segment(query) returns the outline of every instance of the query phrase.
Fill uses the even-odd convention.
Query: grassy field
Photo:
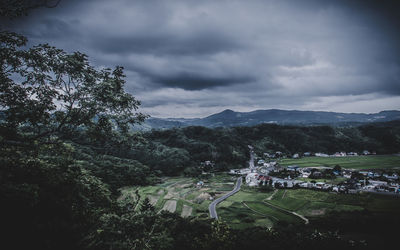
[[[281,159],[280,164],[284,166],[297,165],[301,167],[312,167],[323,166],[332,167],[336,165],[339,165],[344,168],[353,169],[374,169],[395,168],[400,169],[400,156],[392,155],[372,155],[368,156],[358,156],[336,157],[305,157],[298,159]]]

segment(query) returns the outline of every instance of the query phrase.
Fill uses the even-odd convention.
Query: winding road
[[[217,205],[221,202],[239,191],[242,183],[242,177],[239,177],[233,190],[226,194],[213,201],[209,206],[209,210],[210,216],[211,218],[218,219],[218,216],[216,210],[216,205]]]

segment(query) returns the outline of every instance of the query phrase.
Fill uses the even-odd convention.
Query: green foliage
[[[265,152],[281,151],[288,155],[305,152],[323,152],[331,154],[338,151],[355,152],[361,152],[366,149],[381,154],[396,153],[400,147],[400,127],[398,123],[383,124],[352,128],[334,128],[326,126],[301,127],[297,126],[284,126],[265,124],[252,127],[221,128],[213,129],[201,127],[189,127],[159,131],[155,130],[142,134],[142,143],[134,146],[135,152],[128,153],[133,158],[138,160],[153,169],[160,170],[163,174],[175,175],[183,172],[188,175],[195,175],[200,163],[208,160],[215,162],[215,167],[209,171],[226,170],[232,168],[238,168],[247,166],[249,151],[246,145],[253,145],[257,155],[261,155]],[[339,158],[323,158],[307,157],[299,159],[282,159],[283,165],[303,164],[312,164],[316,166],[325,165],[324,160],[329,165],[339,164],[344,167],[350,166],[352,167],[382,164],[383,160],[377,158],[375,163],[369,162],[373,158],[364,159],[355,157]],[[396,157],[390,165],[396,166],[399,161]],[[334,178],[333,173],[326,173],[327,178]],[[388,134],[379,138],[377,130],[382,134]]]
[[[149,211],[154,212],[155,209],[153,205],[150,204],[150,202],[149,198],[146,197],[143,201],[140,208],[140,211],[143,212]]]
[[[78,165],[74,164],[74,160],[61,153],[56,156],[43,155],[38,157],[25,156],[23,151],[14,155],[2,155],[0,159],[1,163],[0,176],[1,180],[0,189],[2,209],[1,215],[3,224],[8,226],[6,239],[11,241],[16,248],[24,248],[26,243],[31,247],[35,246],[42,249],[63,248],[68,249],[77,247],[81,238],[87,233],[92,224],[96,222],[100,215],[112,207],[112,202],[109,190],[98,178],[94,177]],[[24,241],[15,240],[15,236],[24,237]]]
[[[57,6],[61,0],[3,0],[1,1],[0,2],[0,17],[2,17],[15,18],[20,16],[27,15],[28,11],[32,9],[38,8],[40,7],[53,8],[57,7]]]
[[[122,68],[97,70],[90,66],[85,55],[78,52],[70,54],[48,45],[40,45],[25,50],[26,38],[11,32],[0,32],[0,54],[1,58],[0,81],[0,167],[0,193],[2,225],[6,231],[4,245],[11,245],[18,249],[30,248],[41,249],[75,249],[83,247],[86,243],[82,241],[104,215],[118,210],[109,188],[114,191],[122,185],[138,185],[147,183],[151,177],[148,168],[137,161],[105,155],[104,147],[99,150],[91,150],[100,145],[114,145],[122,141],[126,145],[130,143],[122,138],[127,134],[130,124],[143,119],[143,115],[134,112],[140,103],[123,90],[124,82]],[[80,136],[87,139],[79,141],[91,145],[86,148],[72,141],[79,140]],[[103,136],[110,139],[102,140]]]
[[[115,126],[118,132],[127,132],[130,124],[144,120],[144,115],[135,112],[141,103],[124,91],[123,87],[125,83],[122,67],[117,67],[113,70],[109,69],[97,70],[89,64],[86,55],[76,52],[70,54],[46,44],[35,46],[29,49],[22,48],[26,43],[26,38],[11,32],[0,32],[0,56],[1,60],[0,83],[0,106],[2,110],[2,114],[5,118],[0,125],[0,131],[5,135],[4,140],[17,140],[27,142],[38,140],[48,142],[59,138],[62,133],[71,133],[83,126],[89,131],[88,135],[94,139],[100,138],[105,135],[109,136]]]

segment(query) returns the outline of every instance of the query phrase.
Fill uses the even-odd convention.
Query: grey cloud
[[[374,107],[364,103],[367,98],[378,107],[396,109],[400,107],[400,20],[396,1],[349,0],[257,1],[193,1],[175,0],[167,1],[63,1],[58,8],[34,10],[28,17],[6,23],[8,27],[23,33],[36,43],[46,42],[69,51],[79,50],[88,54],[91,61],[98,66],[124,65],[127,73],[127,90],[143,101],[143,109],[155,114],[166,112],[184,113],[188,117],[191,108],[193,114],[207,114],[226,108],[238,110],[273,108],[295,109],[299,107],[328,110],[332,106],[352,110],[353,106],[360,110]]]
[[[167,34],[163,33],[159,34],[143,34],[127,36],[126,35],[118,37],[105,37],[99,36],[98,38],[91,41],[94,48],[105,53],[128,54],[134,53],[137,54],[172,55],[180,56],[178,55],[198,55],[213,54],[223,52],[227,52],[240,49],[241,45],[236,41],[221,34],[218,34],[214,31],[202,32],[204,33],[185,36],[178,34]]]

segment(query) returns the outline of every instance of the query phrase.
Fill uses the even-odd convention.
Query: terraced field
[[[154,186],[138,187],[129,187],[121,190],[122,194],[121,199],[125,197],[135,197],[135,192],[138,191],[141,199],[149,198],[151,204],[155,207],[156,211],[166,210],[172,212],[178,213],[183,217],[195,216],[199,217],[208,218],[208,206],[211,202],[210,197],[218,197],[227,192],[232,190],[234,185],[236,178],[222,173],[203,179],[196,179],[183,177],[169,178],[165,178],[162,183]],[[200,187],[195,186],[199,180],[203,181],[204,185]]]

